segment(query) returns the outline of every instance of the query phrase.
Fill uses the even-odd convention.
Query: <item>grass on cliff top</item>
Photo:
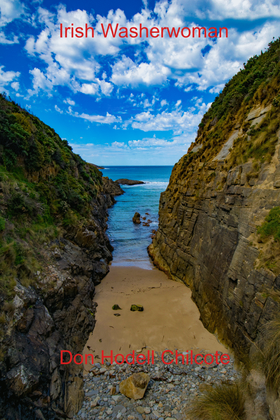
[[[241,420],[245,419],[245,413],[244,404],[245,402],[243,392],[239,383],[232,384],[224,384],[212,386],[208,385],[202,392],[190,405],[187,410],[187,419],[196,420]]]
[[[213,161],[232,132],[239,127],[243,127],[243,135],[236,140],[229,157],[225,162],[225,171],[250,160],[257,164],[269,162],[274,154],[277,141],[277,131],[280,125],[279,111],[280,107],[280,38],[269,44],[268,50],[249,59],[242,69],[228,82],[223,90],[213,103],[208,111],[204,115],[200,124],[195,144],[200,144],[201,148],[194,153],[190,152],[181,158],[176,169],[171,175],[170,184],[178,177],[185,180],[187,188],[198,190],[197,195],[201,196],[211,183],[207,179],[209,169],[214,169],[218,162]],[[251,123],[246,121],[247,114],[254,108],[260,106],[264,107],[272,103],[272,109],[259,128],[248,130]],[[200,184],[193,185],[194,178],[203,180]],[[258,177],[259,170],[255,170],[251,177]],[[221,180],[219,189],[223,187]]]

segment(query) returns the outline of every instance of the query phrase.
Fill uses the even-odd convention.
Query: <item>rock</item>
[[[143,414],[144,412],[144,408],[141,406],[140,406],[135,409],[139,412],[137,413]]]
[[[117,304],[114,304],[112,308],[114,310],[120,310],[123,308],[119,308],[121,307]]]
[[[140,216],[141,218],[140,213],[136,212],[135,213],[132,220],[134,222],[132,223],[139,224],[141,223],[140,218]]]
[[[118,196],[123,194],[124,192],[117,181],[113,181],[107,177],[103,177],[102,179],[103,183],[106,187],[106,190],[113,196]]]
[[[42,413],[40,409],[36,410],[35,411],[35,419],[38,420],[45,420],[45,418]]]
[[[133,311],[143,311],[144,309],[142,305],[138,305],[132,304],[130,310]]]
[[[69,385],[67,389],[67,393],[65,401],[65,411],[68,417],[72,416],[79,411],[80,407],[81,408],[84,396],[83,386],[83,382],[82,378],[79,377],[75,377],[73,382]]]
[[[110,390],[110,394],[113,395],[117,394],[116,393],[116,388],[114,385]]]
[[[131,376],[120,383],[120,391],[121,393],[129,398],[134,399],[142,399],[144,396],[147,387],[150,380],[150,378],[148,374],[141,372],[131,375]]]
[[[123,179],[119,179],[114,182],[116,182],[121,185],[136,185],[145,184],[145,182],[136,180]]]

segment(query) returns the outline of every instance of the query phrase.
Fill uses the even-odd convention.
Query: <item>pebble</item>
[[[225,381],[232,382],[239,378],[239,374],[234,368],[232,358],[228,365],[186,365],[181,363],[166,365],[162,362],[160,356],[156,356],[154,364],[146,365],[128,364],[118,365],[114,362],[111,366],[107,361],[105,365],[96,362],[89,374],[84,375],[84,382],[85,398],[81,410],[74,416],[74,420],[100,420],[104,419],[121,420],[185,420],[185,410],[190,401],[199,395],[199,386],[206,383],[210,385]],[[143,400],[132,400],[119,393],[119,383],[134,373],[142,371],[149,374],[151,378]]]

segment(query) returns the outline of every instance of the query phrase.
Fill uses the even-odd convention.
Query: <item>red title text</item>
[[[96,31],[99,36],[104,36],[104,38],[110,37],[117,38],[115,37],[124,38],[162,38],[166,37],[173,38],[202,38],[200,37],[209,38],[228,37],[228,27],[212,27],[208,28],[204,27],[171,27],[173,28],[165,27],[155,27],[149,28],[141,24],[138,26],[124,27],[119,25],[118,23],[114,25],[111,24],[105,25],[101,22],[101,33],[86,23],[85,25],[76,27],[72,22],[69,26],[64,26],[61,22],[60,27],[60,38],[94,38]]]

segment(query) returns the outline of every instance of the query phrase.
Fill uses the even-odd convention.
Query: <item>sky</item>
[[[0,0],[0,90],[52,127],[64,139],[87,161],[101,166],[122,165],[174,165],[187,151],[190,145],[195,139],[198,126],[202,117],[228,80],[239,71],[250,57],[265,51],[272,40],[280,36],[280,0],[104,0],[71,0],[67,1],[47,0]],[[185,38],[181,36],[170,38],[166,32],[164,37],[127,38],[103,36],[101,23],[129,28],[135,26],[180,28],[185,27],[228,27],[228,36],[213,38],[205,37]],[[94,38],[60,37],[60,23],[65,27],[85,27],[86,23],[95,29]]]

